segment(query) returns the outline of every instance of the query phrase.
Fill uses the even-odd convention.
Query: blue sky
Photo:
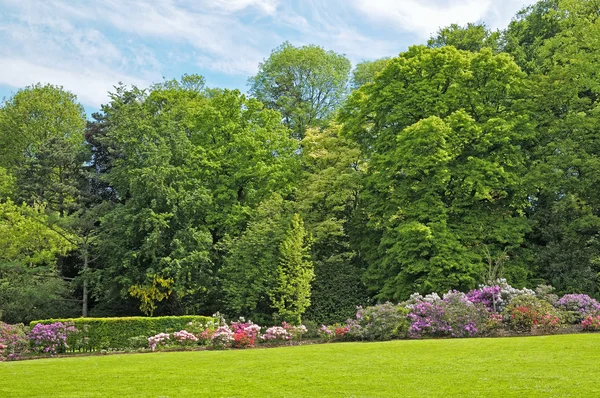
[[[107,102],[107,93],[118,82],[144,87],[163,78],[176,78],[185,73],[199,73],[206,77],[209,86],[246,90],[246,79],[256,72],[259,63],[276,47],[286,40],[295,45],[316,44],[346,55],[353,63],[397,54],[413,44],[423,43],[440,27],[451,23],[484,22],[493,28],[504,28],[517,11],[535,0],[154,0],[104,0],[100,1],[64,0],[0,0],[0,97],[7,97],[19,88],[38,82],[61,85],[76,94],[88,113],[97,110],[101,103]]]

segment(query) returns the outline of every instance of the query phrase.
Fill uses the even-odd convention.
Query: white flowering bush
[[[158,346],[161,345],[166,345],[167,343],[170,339],[170,334],[166,333],[159,333],[158,335],[152,336],[148,338],[148,344],[152,351],[155,351]]]
[[[210,345],[214,348],[219,349],[223,349],[231,347],[231,346],[234,341],[234,332],[230,329],[228,325],[224,324],[224,325],[219,327],[211,336]]]

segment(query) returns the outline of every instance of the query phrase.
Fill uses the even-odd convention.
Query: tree
[[[56,274],[56,261],[58,256],[68,253],[73,247],[59,232],[49,227],[49,220],[44,208],[40,206],[30,207],[24,204],[19,206],[9,200],[0,202],[0,312],[2,320],[13,323],[26,322],[36,319],[74,315],[73,307],[76,300],[72,300],[68,285]]]
[[[538,276],[553,284],[561,294],[575,291],[598,295],[599,250],[597,238],[600,227],[600,187],[599,170],[600,142],[597,132],[600,127],[600,89],[597,65],[600,61],[600,47],[597,40],[600,34],[600,21],[597,1],[545,1],[528,10],[518,24],[510,27],[508,33],[520,37],[519,46],[528,62],[533,87],[529,105],[537,126],[538,137],[531,177],[537,189],[531,200],[532,205],[529,214],[536,226],[528,238],[535,250],[534,260],[538,265]]]
[[[346,86],[351,66],[347,58],[332,51],[327,51],[320,47],[314,45],[299,47],[295,47],[286,42],[279,47],[273,50],[269,58],[259,65],[259,73],[248,80],[250,94],[270,108],[279,111],[283,118],[284,124],[290,128],[294,137],[299,139],[303,137],[307,128],[320,126],[330,119],[343,100],[346,94]]]
[[[524,75],[507,54],[494,55],[488,48],[476,53],[457,50],[451,46],[433,49],[412,46],[409,51],[392,60],[372,85],[367,85],[353,93],[342,113],[345,133],[360,144],[369,164],[361,201],[365,203],[371,237],[362,248],[370,265],[366,278],[379,299],[405,299],[414,291],[424,292],[471,288],[477,284],[485,267],[484,250],[490,250],[494,254],[510,251],[511,261],[506,264],[508,277],[522,283],[531,273],[521,262],[519,250],[529,226],[524,214],[528,199],[528,191],[523,178],[528,166],[527,149],[532,138],[531,127],[516,107],[523,93]]]
[[[366,84],[373,82],[378,73],[380,73],[387,65],[390,59],[388,58],[383,58],[372,61],[364,61],[357,64],[352,72],[352,75],[350,81],[350,86],[352,90],[357,89]]]
[[[83,107],[76,102],[76,96],[58,86],[37,84],[20,90],[4,103],[0,112],[0,165],[10,170],[15,170],[23,166],[27,161],[35,158],[45,147],[50,139],[63,139],[76,146],[83,144],[83,133],[86,121]]]
[[[311,302],[305,317],[319,323],[331,323],[342,322],[354,316],[357,306],[369,303],[370,297],[362,280],[366,266],[355,242],[364,238],[363,223],[359,199],[363,188],[363,179],[367,166],[359,147],[341,134],[342,126],[332,125],[320,131],[316,129],[309,129],[302,142],[304,171],[302,189],[297,192],[297,199],[305,226],[312,239],[311,254],[315,272],[315,279],[312,285]]]
[[[427,43],[428,47],[433,48],[437,48],[445,46],[453,46],[458,49],[468,51],[477,52],[484,48],[490,48],[493,52],[498,51],[499,47],[500,32],[496,31],[492,31],[484,24],[469,23],[465,26],[460,26],[456,24],[452,24],[446,27],[440,28],[435,36],[430,37]]]
[[[302,315],[310,305],[311,282],[314,277],[313,265],[310,259],[309,252],[310,248],[301,217],[297,213],[292,216],[290,224],[279,247],[279,262],[276,275],[276,286],[269,294],[273,307],[277,309],[279,317],[286,321],[296,324],[300,324]]]
[[[106,124],[105,145],[119,155],[112,160],[104,179],[116,194],[117,202],[102,219],[99,247],[104,268],[98,271],[103,292],[126,299],[132,286],[151,288],[156,280],[173,280],[167,291],[171,292],[156,308],[157,313],[212,313],[219,310],[220,294],[218,273],[223,264],[223,245],[228,239],[239,236],[244,229],[253,210],[274,192],[290,194],[295,178],[297,141],[290,138],[277,112],[266,109],[256,100],[247,98],[238,91],[220,90],[206,91],[197,84],[168,81],[145,90],[120,88],[113,94],[111,103],[103,108]]]

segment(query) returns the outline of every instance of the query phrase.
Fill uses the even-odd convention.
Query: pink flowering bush
[[[154,351],[158,348],[157,347],[166,345],[170,340],[170,334],[166,333],[159,333],[159,334],[152,336],[148,338],[148,345],[151,350]]]
[[[275,326],[267,329],[265,333],[260,337],[266,341],[286,341],[291,340],[292,336],[285,328],[279,326]]]
[[[260,333],[261,329],[259,325],[254,324],[250,322],[246,322],[242,321],[234,322],[231,323],[231,327],[234,334],[234,338],[233,347],[240,348],[253,347]]]
[[[199,340],[194,334],[190,333],[185,330],[180,330],[182,331],[175,332],[174,331],[173,336],[176,342],[181,345],[186,346],[192,346],[197,344]]]
[[[24,325],[11,325],[1,322],[0,323],[0,359],[5,358],[9,360],[13,360],[17,358],[28,350],[29,342],[24,330]]]
[[[63,353],[69,348],[68,341],[70,337],[78,333],[78,331],[73,324],[58,322],[56,322],[51,324],[45,325],[39,323],[35,325],[29,334],[29,339],[32,349],[37,352],[53,355],[59,353]]]
[[[534,327],[539,329],[546,333],[551,333],[557,330],[560,326],[561,322],[559,317],[555,315],[550,314],[546,314],[533,321]]]
[[[598,316],[589,316],[584,319],[581,323],[582,329],[584,331],[600,331],[600,315],[596,315]]]

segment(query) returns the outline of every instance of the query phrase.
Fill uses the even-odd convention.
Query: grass
[[[455,396],[508,397],[559,397],[600,396],[600,334],[580,334],[535,337],[404,341],[376,343],[343,343],[247,350],[181,352],[75,357],[0,363],[0,397],[8,397],[316,397],[451,397]]]

